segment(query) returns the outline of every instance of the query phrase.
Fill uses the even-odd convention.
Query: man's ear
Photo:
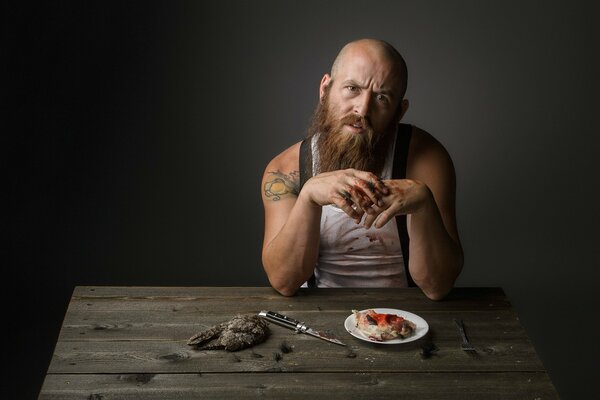
[[[331,76],[329,74],[325,74],[322,79],[320,84],[319,95],[319,96],[321,103],[325,94],[326,87],[330,84],[331,80]]]
[[[401,120],[405,114],[409,107],[409,103],[408,99],[402,99],[400,105],[400,110],[398,118],[398,122],[399,124]]]

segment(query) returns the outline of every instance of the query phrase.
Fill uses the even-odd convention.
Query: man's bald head
[[[391,62],[399,79],[400,85],[399,90],[400,98],[404,97],[407,86],[407,66],[401,54],[390,44],[382,40],[374,39],[360,39],[346,44],[341,50],[334,61],[331,71],[331,78],[335,79],[340,66],[350,57],[358,52],[368,52],[376,57],[383,62]]]

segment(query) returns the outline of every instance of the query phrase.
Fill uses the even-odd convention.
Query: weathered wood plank
[[[417,289],[333,289],[301,290],[294,298],[283,297],[270,288],[168,287],[77,287],[64,320],[59,339],[40,398],[162,398],[198,396],[205,398],[289,398],[295,389],[302,398],[337,395],[341,398],[371,397],[375,394],[412,394],[419,398],[556,398],[556,393],[524,330],[502,290],[498,288],[456,288],[445,301],[431,302]],[[196,332],[240,314],[255,313],[263,309],[277,311],[306,322],[316,329],[327,329],[348,344],[347,348],[330,344],[305,335],[297,335],[279,326],[272,326],[272,334],[265,343],[236,353],[221,351],[197,351],[186,345],[187,339]],[[427,337],[415,342],[392,346],[371,344],[351,337],[342,324],[353,308],[359,309],[376,307],[397,308],[417,313],[428,321],[431,330]],[[456,316],[464,320],[471,340],[478,350],[476,354],[466,353],[460,349],[458,336],[453,321]],[[423,357],[422,346],[434,342],[438,349],[431,357]],[[282,354],[280,345],[285,341],[293,352]]]
[[[328,373],[192,374],[137,374],[69,375],[47,375],[39,399],[44,400],[107,399],[148,399],[187,398],[220,399],[250,399],[257,398],[280,399],[363,399],[393,395],[407,398],[460,400],[559,399],[546,373],[515,373]]]
[[[161,299],[111,299],[107,298],[91,299],[73,299],[69,306],[69,312],[74,311],[86,312],[95,310],[100,311],[172,311],[200,315],[232,315],[249,312],[257,313],[262,310],[279,310],[283,312],[298,311],[342,311],[349,314],[352,309],[381,308],[394,308],[413,311],[417,313],[421,311],[431,311],[443,309],[450,310],[471,310],[483,307],[480,306],[458,305],[459,307],[432,305],[424,305],[419,302],[381,300],[377,301],[369,300],[353,300],[349,309],[349,300],[337,299],[325,300],[299,303],[282,300],[267,300],[260,298],[236,298],[230,300],[217,298],[173,299],[169,298]],[[501,307],[505,310],[509,307]]]
[[[123,310],[119,311],[72,311],[66,315],[58,341],[107,340],[185,340],[196,333],[231,317],[227,315],[184,313],[177,311],[138,311]],[[428,323],[432,332],[436,337],[451,340],[458,340],[457,331],[452,318],[462,318],[465,322],[469,336],[475,345],[507,339],[524,339],[528,337],[512,310],[493,309],[485,311],[426,311],[419,313]],[[321,311],[288,311],[289,316],[308,323],[311,327],[321,330],[330,330],[341,338],[352,338],[343,328],[343,324],[349,313]],[[272,329],[285,329],[280,327],[272,325]]]
[[[269,296],[273,298],[282,298],[275,290],[269,287],[213,287],[140,286],[78,286],[74,288],[73,297],[134,297],[138,296],[145,297],[187,297],[237,295],[245,297],[254,296]],[[365,296],[374,295],[378,296],[382,293],[386,292],[405,295],[416,296],[426,298],[418,288],[393,289],[379,288],[374,289],[362,288],[309,289],[301,288],[296,296],[290,298],[294,299],[301,297],[327,297],[350,294],[354,296]],[[454,300],[464,298],[505,298],[506,296],[501,287],[459,287],[453,289],[446,300]]]
[[[435,302],[427,299],[419,289],[333,289],[301,290],[295,297],[282,297],[270,288],[155,288],[139,287],[127,288],[77,287],[67,312],[97,310],[101,311],[132,310],[175,310],[186,313],[227,314],[234,314],[247,311],[256,312],[264,309],[294,311],[315,310],[348,312],[350,308],[358,309],[382,307],[403,309],[415,312],[441,310],[481,310],[494,308],[509,309],[511,305],[501,290],[493,288],[488,291],[474,288],[455,289],[445,301]]]
[[[306,335],[296,335],[282,328],[272,330],[271,337],[265,342],[252,348],[233,353],[218,350],[208,351],[198,351],[187,345],[185,341],[90,341],[84,342],[70,341],[57,343],[48,373],[97,373],[101,372],[142,373],[239,372],[249,371],[260,372],[276,370],[293,372],[394,371],[545,371],[528,340],[518,339],[505,339],[478,343],[478,352],[474,355],[461,350],[457,339],[434,338],[434,342],[439,350],[428,359],[421,356],[423,340],[399,345],[381,345],[368,343],[351,337],[343,337],[349,348],[328,343]],[[292,348],[292,352],[283,355],[280,349],[283,342]],[[282,354],[282,360],[275,360],[274,353]]]
[[[392,308],[406,310],[417,313],[425,311],[459,311],[501,309],[511,309],[508,305],[495,303],[491,304],[483,304],[474,301],[470,303],[424,303],[420,301],[411,301],[394,299],[366,300],[350,300],[341,298],[323,299],[316,299],[304,302],[293,302],[281,299],[277,301],[258,298],[239,298],[235,297],[229,301],[224,298],[206,298],[174,299],[170,298],[158,299],[113,299],[109,298],[87,299],[73,299],[69,306],[69,311],[132,311],[178,311],[184,313],[190,313],[214,315],[226,314],[231,315],[246,312],[257,312],[262,310],[301,311],[341,311],[349,313],[352,309],[383,308]]]
[[[356,371],[356,361],[345,356],[348,350],[304,335],[296,335],[281,327],[273,326],[271,339],[257,348],[267,356],[256,360],[251,350],[234,354],[223,352],[196,352],[184,343],[194,333],[230,318],[237,313],[253,313],[262,308],[283,312],[318,329],[327,329],[345,342],[368,362],[360,367],[361,371],[413,370],[420,371],[430,368],[445,371],[489,370],[494,371],[543,371],[543,367],[501,289],[464,289],[455,291],[448,302],[432,302],[426,299],[418,289],[394,290],[371,290],[353,289],[302,291],[300,295],[292,298],[282,297],[269,288],[151,288],[78,287],[65,318],[49,371],[65,373],[88,372],[205,372],[266,371],[274,369],[290,371]],[[417,312],[430,323],[431,331],[427,338],[414,343],[395,346],[373,345],[349,336],[342,323],[350,313],[348,306],[349,299],[361,309],[360,301],[366,301],[364,307],[390,306],[390,301],[402,302],[403,309],[414,310],[403,306],[409,304],[429,304],[432,308]],[[470,338],[479,351],[478,357],[470,357],[460,350],[456,329],[452,321],[455,316],[465,320]],[[439,350],[428,363],[419,362],[415,367],[415,359],[420,359],[421,347],[426,340],[433,340]],[[278,363],[273,360],[273,355],[284,340],[294,347],[294,353]],[[232,312],[232,303],[237,309]]]

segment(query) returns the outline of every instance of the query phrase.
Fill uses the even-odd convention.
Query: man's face
[[[328,86],[328,111],[339,120],[350,117],[350,121],[358,116],[364,118],[366,124],[356,123],[344,123],[343,132],[351,134],[364,134],[368,126],[372,127],[376,134],[383,135],[389,133],[390,129],[394,129],[399,120],[399,107],[401,103],[400,92],[400,78],[391,61],[375,52],[368,49],[357,48],[349,50],[336,66],[332,77],[326,75],[321,82],[321,100],[323,100],[325,90]]]
[[[325,75],[321,83],[321,101],[314,118],[312,131],[322,133],[319,146],[320,154],[321,172],[338,169],[353,168],[379,173],[384,159],[383,152],[387,146],[386,136],[395,129],[403,112],[398,86],[398,77],[394,75],[393,65],[388,61],[368,52],[360,51],[350,51],[334,69],[334,76]]]

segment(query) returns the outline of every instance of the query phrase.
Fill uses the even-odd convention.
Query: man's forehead
[[[365,86],[372,85],[375,90],[393,90],[400,84],[397,69],[393,63],[388,58],[375,54],[360,52],[349,51],[340,59],[334,74],[334,80],[341,82],[352,81]]]

